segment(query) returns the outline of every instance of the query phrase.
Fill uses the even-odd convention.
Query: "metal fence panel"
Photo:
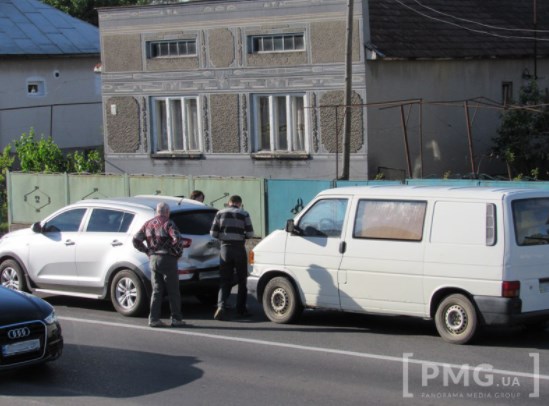
[[[255,236],[260,237],[265,237],[265,211],[264,196],[265,192],[264,185],[264,180],[261,178],[250,178],[214,177],[200,178],[193,178],[193,183],[194,189],[202,190],[205,195],[205,204],[220,209],[225,207],[231,195],[239,195],[243,201],[243,207],[250,215],[254,228]]]
[[[292,218],[321,191],[333,187],[357,186],[383,184],[401,184],[401,181],[344,181],[318,180],[289,180],[253,178],[196,177],[174,176],[131,175],[76,175],[8,172],[6,177],[8,212],[8,221],[10,225],[14,224],[25,225],[41,220],[63,206],[85,198],[100,198],[122,196],[133,196],[139,194],[161,194],[175,196],[189,196],[192,190],[199,189],[206,195],[205,203],[219,209],[224,208],[230,195],[237,194],[242,197],[245,210],[249,211],[257,237],[263,237],[274,230],[283,228],[287,219]],[[406,179],[405,184],[412,185],[480,186],[507,187],[517,187],[549,189],[549,182],[491,181],[463,179]]]
[[[60,208],[66,205],[68,201],[67,192],[68,188],[67,183],[67,176],[64,174],[46,174],[7,172],[6,181],[8,193],[7,199],[8,207],[8,220],[10,225],[14,223],[25,224],[31,224],[41,220]]]
[[[287,220],[292,218],[300,211],[321,191],[332,187],[332,181],[326,180],[286,180],[270,179],[266,181],[267,216],[268,215],[267,225],[268,233],[278,229],[284,228]]]
[[[406,179],[405,184],[409,185],[418,186],[447,186],[451,187],[456,186],[467,186],[472,187],[479,186],[479,180],[471,179]]]
[[[129,176],[129,192],[131,196],[142,195],[156,195],[179,196],[184,196],[188,197],[190,193],[190,183],[188,178],[183,176],[166,176],[138,175],[134,176]]]
[[[480,186],[502,187],[503,188],[507,187],[520,188],[531,188],[549,190],[549,182],[517,181],[480,181]]]
[[[116,175],[68,175],[69,199],[69,203],[73,203],[85,199],[99,199],[106,198],[127,196],[126,180],[124,176]]]

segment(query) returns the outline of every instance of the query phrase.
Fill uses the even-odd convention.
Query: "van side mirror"
[[[291,234],[294,233],[295,227],[293,219],[288,219],[286,223],[285,231]]]
[[[289,219],[286,223],[285,231],[291,234],[296,235],[301,235],[301,231],[298,226],[295,225],[293,219]]]
[[[41,222],[37,222],[33,223],[31,228],[33,232],[38,233],[42,233],[43,231],[43,229],[40,223]]]

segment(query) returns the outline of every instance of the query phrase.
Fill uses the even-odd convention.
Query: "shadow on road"
[[[249,308],[253,316],[249,319],[242,320],[234,319],[228,322],[217,322],[212,320],[215,307],[203,304],[194,298],[184,296],[182,307],[185,320],[196,330],[237,331],[254,330],[307,332],[314,333],[332,332],[339,334],[352,334],[360,333],[381,335],[410,336],[440,339],[437,332],[433,321],[415,317],[374,315],[320,310],[305,310],[295,324],[277,324],[269,322],[260,305],[251,295],[248,299]],[[469,345],[509,348],[526,348],[549,349],[549,328],[534,330],[529,330],[518,326],[506,328],[487,328],[480,332],[477,336]],[[70,297],[54,296],[46,298],[52,305],[60,308],[65,307],[82,310],[84,315],[89,309],[103,313],[110,318],[115,317],[128,324],[146,324],[146,316],[139,318],[127,318],[116,314],[110,302]],[[163,318],[169,318],[169,309],[167,303],[163,308]]]
[[[183,386],[202,377],[202,370],[194,366],[198,361],[195,357],[176,356],[99,347],[66,344],[62,357],[52,363],[10,371],[5,371],[0,374],[0,394],[7,396],[18,396],[27,397],[31,396],[48,397],[77,396],[115,398],[130,398],[152,394]]]

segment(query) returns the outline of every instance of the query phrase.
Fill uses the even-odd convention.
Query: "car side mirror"
[[[41,222],[37,222],[33,223],[31,228],[33,232],[38,233],[42,233],[43,231],[43,229],[40,223]]]

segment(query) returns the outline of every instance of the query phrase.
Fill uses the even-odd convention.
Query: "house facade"
[[[20,138],[22,133],[28,133],[32,126],[37,136],[52,136],[57,145],[65,149],[102,147],[103,140],[100,74],[94,73],[94,66],[99,63],[99,32],[96,27],[74,18],[37,0],[0,0],[0,144],[2,148]]]
[[[343,126],[346,79],[346,32],[352,32],[351,61],[350,179],[355,179],[415,177],[446,172],[463,173],[496,165],[487,156],[498,125],[503,89],[517,94],[526,68],[531,69],[530,50],[516,55],[510,52],[525,44],[512,42],[495,54],[489,44],[467,54],[484,36],[468,38],[469,42],[461,43],[463,28],[446,34],[454,40],[441,42],[448,25],[409,10],[414,0],[376,0],[352,1],[352,30],[348,24],[349,4],[347,0],[209,0],[170,4],[99,9],[102,71],[102,92],[106,172],[117,173],[178,174],[194,176],[248,176],[274,178],[335,179],[343,167]],[[423,2],[442,7],[464,3],[431,0]],[[541,40],[538,63],[540,72],[546,68]],[[499,105],[488,110],[484,104]],[[479,0],[466,0],[470,3],[483,3]]]

